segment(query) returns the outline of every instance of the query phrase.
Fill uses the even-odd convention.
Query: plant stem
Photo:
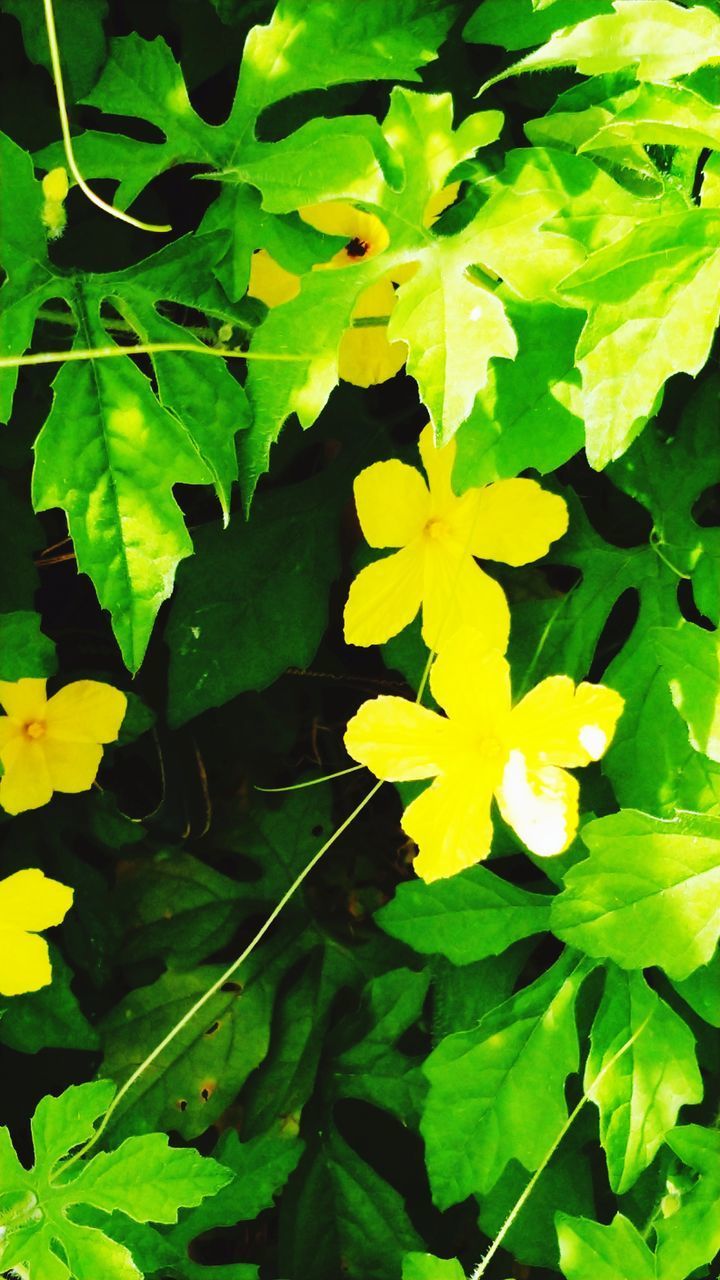
[[[159,233],[165,233],[172,230],[171,226],[146,223],[108,204],[93,192],[86,182],[78,166],[73,148],[66,102],[53,5],[53,0],[43,0],[52,72],[56,94],[64,148],[68,166],[78,185],[89,200],[104,212],[141,230]]]
[[[485,1275],[489,1264],[501,1246],[504,1239],[524,1207],[547,1166],[585,1104],[591,1097],[593,1089],[642,1034],[654,1014],[649,1013],[638,1029],[608,1061],[585,1092],[561,1128],[538,1168],[534,1173],[508,1215],[485,1256],[472,1273],[469,1280],[480,1280]]]
[[[120,1104],[139,1079],[214,995],[235,975],[244,962],[252,953],[306,878],[322,857],[345,831],[378,791],[383,783],[377,782],[374,786],[313,856],[288,888],[258,931],[242,952],[169,1031],[121,1086],[91,1138],[61,1165],[59,1172],[63,1173],[84,1156],[98,1141],[107,1128],[110,1120]]]
[[[168,352],[185,352],[196,355],[224,358],[287,362],[299,362],[312,360],[313,356],[301,354],[247,352],[223,347],[211,347],[196,343],[179,341],[167,343],[145,343],[132,346],[111,346],[107,347],[36,353],[28,355],[0,357],[0,368],[24,367],[58,363],[76,362],[91,359],[117,358],[127,356]]]

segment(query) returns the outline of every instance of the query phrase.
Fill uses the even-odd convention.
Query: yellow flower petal
[[[9,717],[5,716],[0,718],[0,759],[5,748],[15,739],[23,733],[23,728],[17,721]]]
[[[602,757],[611,741],[625,702],[616,691],[605,686],[583,683],[576,687],[568,676],[553,676],[544,680],[522,699],[512,713],[510,730],[513,744],[533,763],[550,764],[568,767],[583,766]]]
[[[34,868],[20,871],[0,881],[0,931],[10,926],[23,931],[36,932],[58,925],[64,918],[73,903],[73,890],[56,880],[46,877],[42,871]]]
[[[531,768],[521,751],[513,750],[506,766],[501,784],[496,793],[502,816],[529,849],[539,856],[554,856],[564,851],[571,843],[577,829],[579,787],[575,778],[564,770],[551,765]]]
[[[13,996],[36,990],[48,985],[52,979],[52,973],[47,943],[41,937],[12,928],[0,928],[0,995]]]
[[[510,669],[506,660],[498,650],[490,649],[483,634],[471,628],[461,628],[443,645],[431,669],[430,684],[434,698],[452,720],[471,727],[474,741],[484,734],[504,736],[511,705]]]
[[[64,167],[56,167],[49,171],[42,179],[42,191],[45,198],[51,201],[61,203],[66,199],[69,189],[68,176]]]
[[[21,734],[4,747],[2,757],[4,772],[0,782],[0,806],[8,813],[15,814],[40,807],[48,803],[52,795],[52,786],[41,742],[30,740]]]
[[[458,629],[467,626],[477,629],[485,638],[488,646],[504,652],[507,647],[510,625],[510,613],[502,588],[477,565],[470,554],[458,549],[453,542],[439,538],[427,540],[425,550],[425,573],[423,589],[423,620],[422,633],[426,644],[433,650],[440,650]]]
[[[492,787],[481,777],[468,771],[439,778],[413,801],[403,815],[402,824],[405,831],[418,845],[419,852],[414,864],[415,871],[426,882],[453,875],[487,857],[491,846],[493,830],[490,814]]]
[[[417,273],[420,264],[416,261],[409,262],[396,265],[389,269],[388,277],[393,283],[399,286],[411,279]]]
[[[401,341],[389,343],[386,327],[370,327],[366,328],[349,328],[343,333],[339,347],[338,366],[339,378],[354,385],[365,388],[383,383],[396,375],[404,366],[407,356],[407,346]]]
[[[50,778],[54,790],[69,793],[77,793],[91,789],[97,775],[103,752],[102,746],[91,743],[67,742],[47,737],[43,744],[43,748]]]
[[[424,227],[430,227],[449,206],[454,203],[460,189],[460,182],[453,182],[433,195],[426,204],[423,217]]]
[[[466,503],[475,505],[471,550],[477,556],[517,566],[539,559],[546,554],[551,544],[566,532],[568,525],[567,506],[562,498],[545,490],[533,480],[518,478],[495,482],[478,491],[471,491],[464,496]]]
[[[344,248],[327,263],[319,264],[319,268],[340,268],[354,265],[368,260],[384,250],[389,243],[389,236],[380,219],[373,214],[365,213],[346,201],[330,201],[304,207],[299,210],[300,217],[316,229],[326,234],[344,237],[347,242]]]
[[[433,427],[429,423],[422,431],[419,441],[419,448],[430,489],[433,515],[443,515],[452,507],[456,500],[452,487],[451,480],[456,451],[455,441],[451,440],[448,444],[439,448],[434,443]]]
[[[421,474],[414,468],[394,459],[373,464],[358,475],[354,483],[354,494],[359,522],[363,533],[369,545],[378,548],[405,547],[421,533],[429,516],[429,494]]]
[[[266,250],[260,249],[252,255],[248,288],[249,295],[257,298],[271,308],[291,300],[300,293],[300,278],[277,263]]]
[[[387,336],[387,324],[349,327],[343,334],[339,350],[339,376],[355,385],[366,387],[379,384],[394,376],[404,366],[407,356],[407,345],[401,341],[390,343]],[[362,292],[353,311],[353,320],[388,317],[394,308],[396,297],[390,278],[385,277]]]
[[[423,550],[419,539],[384,559],[376,561],[363,569],[352,582],[344,614],[344,632],[346,641],[351,644],[365,646],[384,643],[399,632],[413,620],[420,608],[423,577]]]
[[[107,743],[117,739],[127,706],[127,699],[124,693],[105,683],[89,680],[80,680],[64,687],[48,701],[45,717],[48,737],[59,741],[82,743]]]
[[[367,767],[381,780],[402,781],[419,780],[434,776],[442,770],[452,749],[452,729],[447,720],[430,710],[400,697],[381,696],[363,704],[348,724],[345,736],[345,746],[351,757]]]
[[[24,723],[44,719],[46,706],[46,680],[25,678],[15,682],[0,681],[0,704],[11,718]]]

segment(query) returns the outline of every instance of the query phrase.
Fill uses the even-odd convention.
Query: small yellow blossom
[[[18,872],[0,882],[0,995],[11,996],[36,990],[50,983],[52,975],[47,943],[38,935],[39,931],[58,925],[63,919],[72,904],[73,890],[58,882],[48,878],[37,868]]]
[[[342,336],[339,352],[339,378],[358,386],[367,387],[383,383],[400,371],[407,359],[407,345],[400,341],[390,342],[387,335],[388,322],[396,301],[395,287],[409,279],[417,269],[417,262],[409,262],[390,269],[389,273],[361,293],[353,310],[352,321],[373,320],[373,324],[352,324]],[[328,262],[316,264],[318,270],[352,267],[371,259],[384,251],[389,246],[389,236],[382,222],[376,215],[362,211],[346,201],[330,201],[301,208],[299,212],[304,221],[325,234],[343,237],[347,242]],[[300,287],[300,278],[279,265],[266,250],[258,250],[252,258],[248,292],[269,307],[278,306],[298,295]],[[461,184],[454,183],[436,193],[427,203],[423,224],[428,228],[456,198]]]
[[[344,380],[361,387],[367,387],[385,382],[396,374],[405,364],[407,357],[407,346],[403,341],[389,342],[387,335],[387,323],[381,321],[390,314],[395,305],[396,297],[392,282],[387,276],[361,292],[352,314],[352,321],[375,321],[371,324],[351,325],[343,334],[340,345],[338,366],[339,376]]]
[[[500,651],[488,647],[479,632],[464,627],[443,647],[430,673],[431,692],[447,717],[397,696],[382,696],[363,704],[346,729],[345,744],[350,755],[381,779],[391,781],[435,779],[405,810],[402,827],[419,848],[414,870],[426,881],[447,877],[486,858],[492,838],[491,802],[495,796],[502,816],[531,851],[540,856],[556,856],[569,846],[578,827],[578,782],[565,768],[582,766],[601,757],[609,745],[624,704],[620,695],[608,687],[586,683],[576,686],[568,676],[549,676],[512,708],[509,664]]]
[[[102,756],[102,744],[116,740],[126,710],[127,700],[124,694],[111,686],[91,680],[81,680],[66,686],[48,700],[45,680],[26,678],[13,683],[0,681],[0,704],[7,714],[0,718],[0,759],[4,771],[0,783],[0,804],[8,813],[15,814],[47,804],[54,791],[74,793],[89,789],[95,779]]]
[[[281,305],[297,296],[300,290],[300,277],[285,269],[263,248],[253,254],[251,261],[248,293],[261,301],[269,308]]]
[[[50,239],[55,239],[62,235],[66,222],[66,213],[64,207],[64,202],[68,194],[69,186],[67,173],[64,167],[58,167],[49,171],[42,180],[42,188],[44,199],[41,217],[46,228]]]
[[[473,625],[483,632],[489,644],[505,652],[509,631],[509,611],[502,587],[476,564],[474,556],[518,566],[540,558],[568,526],[567,508],[563,499],[542,489],[536,481],[520,478],[499,481],[456,497],[451,482],[456,447],[454,440],[438,450],[429,425],[422,432],[419,445],[428,485],[417,470],[397,460],[376,463],[360,473],[355,482],[355,497],[360,525],[369,544],[376,548],[400,548],[396,552],[365,567],[353,582],[345,610],[345,639],[360,646],[384,643],[410,623],[422,607],[424,641],[434,650],[462,625]]]
[[[345,246],[326,263],[318,264],[318,269],[336,269],[350,267],[369,260],[385,250],[389,243],[389,236],[382,222],[376,215],[362,211],[346,201],[329,201],[323,203],[305,206],[299,210],[300,217],[311,226],[325,234],[341,237],[346,240]]]

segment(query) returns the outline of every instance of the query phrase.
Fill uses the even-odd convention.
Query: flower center
[[[449,527],[446,521],[440,517],[435,516],[428,519],[425,525],[424,531],[427,537],[437,540],[445,536],[449,532]]]
[[[42,738],[45,734],[46,730],[46,726],[44,722],[36,721],[31,721],[24,726],[25,736],[32,740],[36,740]]]
[[[370,246],[368,242],[359,237],[355,237],[349,241],[346,247],[346,252],[349,258],[358,259],[363,257],[368,253]]]
[[[492,736],[488,736],[480,739],[478,746],[478,753],[483,761],[489,763],[497,763],[504,754],[504,750],[503,745],[499,738]]]

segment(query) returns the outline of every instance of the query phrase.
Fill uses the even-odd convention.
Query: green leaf
[[[342,989],[350,990],[361,984],[365,975],[361,965],[342,948],[330,946],[327,939],[314,936],[316,930],[310,930],[307,940],[309,955],[304,957],[301,970],[284,983],[282,994],[274,1009],[270,1043],[267,1055],[259,1068],[253,1074],[244,1090],[244,1132],[250,1135],[259,1135],[286,1117],[298,1115],[310,1097],[314,1089],[325,1036],[335,1000]]]
[[[562,283],[563,294],[588,309],[589,315],[575,355],[582,374],[588,460],[597,470],[623,454],[654,411],[658,396],[668,378],[681,371],[695,376],[707,361],[720,309],[720,254],[717,249],[720,217],[714,210],[695,210],[681,215],[672,214],[637,226],[625,238],[593,254],[587,262]],[[687,321],[689,308],[694,320],[690,326]]]
[[[463,29],[463,38],[474,43],[497,45],[511,51],[537,45],[545,41],[557,30],[599,14],[611,13],[613,9],[612,0],[552,0],[549,5],[540,5],[534,0],[484,0]]]
[[[389,341],[404,340],[409,346],[407,369],[417,381],[422,399],[442,439],[447,439],[471,411],[476,393],[487,381],[489,360],[493,357],[515,358],[517,341],[501,300],[495,292],[468,277],[467,268],[477,256],[477,244],[473,236],[461,236],[439,241],[425,250],[418,273],[401,287],[388,329]]]
[[[368,282],[372,264],[339,273],[323,272],[311,273],[304,278],[300,295],[272,310],[253,338],[252,351],[261,356],[277,355],[295,358],[277,365],[267,358],[251,362],[248,375],[248,391],[253,412],[252,427],[240,444],[241,483],[246,503],[252,498],[259,478],[268,471],[271,445],[276,441],[286,419],[294,413],[303,429],[311,426],[320,414],[338,380],[338,353],[342,334],[349,324],[361,284]]]
[[[378,255],[339,273],[310,273],[302,279],[300,295],[272,311],[253,339],[251,351],[265,355],[296,353],[304,358],[275,370],[265,361],[250,364],[248,387],[255,415],[252,429],[243,443],[245,491],[251,497],[257,478],[268,468],[269,450],[288,416],[295,412],[303,428],[313,424],[338,380],[338,350],[357,301],[367,287],[411,263],[419,263],[417,273],[400,285],[388,332],[389,339],[408,343],[408,368],[415,378],[440,438],[448,439],[471,410],[476,391],[486,382],[488,360],[494,355],[513,356],[517,345],[502,303],[487,277],[481,285],[467,271],[478,258],[477,239],[470,228],[455,235],[437,236],[424,225],[427,202],[441,191],[457,164],[497,137],[503,121],[499,111],[471,115],[453,130],[453,103],[449,94],[421,95],[396,86],[383,127],[385,143],[404,182],[378,181],[376,168],[355,186],[358,200],[384,224],[391,241]],[[281,213],[299,208],[300,200],[291,189],[287,194],[283,156],[270,154],[258,182],[268,206]],[[334,176],[323,172],[325,189],[333,190]],[[333,122],[339,136],[346,127],[343,121]]]
[[[185,967],[198,963],[227,943],[237,928],[238,901],[247,897],[247,888],[180,850],[173,849],[155,854],[151,860],[141,863],[121,885],[121,912],[126,930],[124,957],[130,963],[158,956]]]
[[[0,133],[0,167],[4,176],[0,195],[0,263],[6,275],[0,291],[0,355],[5,356],[23,352],[31,342],[37,309],[51,297],[60,295],[64,289],[55,283],[48,260],[45,233],[41,219],[43,200],[40,183],[35,181],[31,157],[5,135]],[[0,421],[8,422],[19,372],[16,368],[0,369]]]
[[[196,556],[181,575],[166,635],[171,652],[170,681],[170,715],[176,725],[249,689],[262,689],[278,678],[289,665],[308,667],[315,654],[327,622],[327,593],[339,567],[335,535],[339,493],[330,501],[318,502],[319,484],[311,481],[290,490],[283,489],[258,499],[250,524],[237,521],[229,531],[212,528],[201,530],[196,539]]]
[[[610,118],[580,144],[580,151],[605,152],[611,154],[617,147],[654,145],[717,149],[720,144],[720,112],[717,107],[687,86],[675,85],[671,88],[664,85],[643,84],[630,97],[630,102],[610,114]]]
[[[659,661],[668,681],[674,704],[687,724],[693,749],[702,752],[715,762],[720,762],[720,657],[717,632],[710,632],[684,622],[676,631],[671,628],[658,628],[652,635]]]
[[[111,611],[123,657],[132,672],[139,668],[159,606],[170,595],[176,564],[192,552],[192,544],[171,488],[174,482],[201,483],[210,479],[204,465],[189,446],[175,418],[159,406],[147,379],[128,359],[64,364],[54,383],[53,407],[37,441],[32,503],[39,512],[64,505],[80,571],[88,573],[98,587],[101,603]],[[87,329],[76,344],[81,350],[107,340],[95,316],[87,316]],[[95,502],[103,514],[97,519]]]
[[[149,1134],[129,1139],[116,1151],[100,1153],[81,1164],[70,1179],[63,1174],[63,1159],[72,1148],[89,1137],[114,1094],[114,1086],[105,1080],[71,1088],[58,1098],[47,1096],[40,1103],[31,1122],[36,1164],[28,1171],[15,1158],[7,1130],[3,1129],[0,1150],[4,1172],[3,1187],[15,1201],[13,1228],[0,1240],[0,1264],[5,1270],[20,1268],[33,1280],[91,1280],[100,1275],[110,1280],[140,1280],[141,1275],[128,1250],[105,1235],[101,1229],[81,1225],[70,1215],[91,1206],[109,1213],[117,1209],[139,1220],[176,1221],[179,1207],[196,1205],[226,1184],[233,1175],[212,1159],[203,1159],[195,1150],[169,1148],[165,1134]]]
[[[53,0],[58,40],[62,55],[63,76],[70,101],[77,101],[89,90],[96,79],[106,57],[106,42],[103,23],[108,11],[108,0]],[[50,70],[51,66],[46,28],[43,22],[38,20],[38,12],[31,0],[3,0],[3,10],[14,15],[20,23],[26,53],[29,60]]]
[[[533,944],[522,942],[513,945],[501,955],[458,967],[441,958],[434,960],[432,990],[433,1038],[436,1043],[457,1031],[474,1028],[486,1014],[508,1000],[528,959]]]
[[[258,188],[263,194],[263,208],[270,213],[287,213],[322,199],[363,197],[369,187],[383,180],[383,170],[389,170],[388,178],[397,177],[402,182],[402,173],[393,174],[392,153],[376,120],[369,116],[356,116],[338,119],[315,118],[269,148],[263,148],[257,158],[250,158],[224,171],[225,181],[238,181]]]
[[[680,1107],[702,1101],[703,1088],[696,1058],[694,1039],[686,1023],[648,986],[640,972],[625,973],[612,965],[608,968],[602,1000],[592,1025],[591,1048],[586,1064],[584,1087],[600,1112],[600,1137],[606,1153],[611,1188],[618,1195],[624,1194],[653,1160],[667,1134],[675,1125]],[[635,1034],[638,1038],[610,1068],[610,1061]]]
[[[578,1067],[578,1043],[575,1022],[575,999],[589,968],[567,953],[544,976],[483,1017],[476,1029],[448,1036],[432,1053],[422,1068],[431,1083],[421,1125],[434,1201],[440,1209],[491,1189],[513,1157],[529,1171],[536,1170],[546,1155],[567,1117],[564,1087],[567,1076]]]
[[[477,395],[472,412],[456,434],[457,455],[452,479],[457,492],[518,474],[530,466],[543,474],[556,468],[581,449],[584,442],[580,380],[574,364],[574,354],[582,324],[581,316],[575,311],[537,302],[529,303],[507,297],[506,312],[518,338],[518,354],[512,363],[502,359],[491,361],[487,386]]]
[[[80,1191],[79,1201],[108,1213],[118,1208],[138,1222],[172,1223],[177,1221],[179,1207],[197,1205],[229,1181],[228,1172],[215,1162],[203,1158],[193,1148],[169,1148],[166,1134],[151,1133],[128,1138],[116,1149],[110,1152],[101,1152],[82,1168],[71,1184],[74,1196]]]
[[[223,1113],[251,1072],[264,1057],[268,1046],[274,986],[266,952],[259,972],[248,965],[242,976],[243,987],[231,983],[206,1004],[202,1014],[191,1021],[175,1038],[159,1060],[146,1070],[129,1096],[127,1105],[119,1109],[112,1131],[116,1137],[156,1127],[176,1131],[188,1139],[202,1133]],[[117,1004],[99,1026],[104,1048],[103,1072],[121,1084],[190,1007],[222,973],[222,966],[203,966],[187,972],[168,971],[153,984],[136,989]]]
[[[676,990],[695,1012],[713,1027],[720,1028],[720,952],[716,952],[708,964],[699,968],[687,978],[673,983]]]
[[[412,1252],[405,1255],[402,1268],[402,1280],[465,1280],[465,1273],[461,1264],[455,1259],[441,1259],[427,1253]]]
[[[682,1280],[697,1268],[713,1262],[720,1248],[720,1135],[716,1129],[703,1128],[698,1125],[686,1125],[674,1129],[667,1139],[668,1145],[684,1164],[697,1171],[698,1179],[681,1198],[680,1205],[673,1214],[656,1223],[658,1276],[663,1280]]]
[[[552,903],[551,924],[554,932],[565,941],[595,957],[612,959],[623,968],[636,969],[658,964],[671,978],[681,980],[712,958],[720,931],[720,821],[694,814],[681,814],[669,821],[628,810],[589,823],[581,832],[590,857],[570,870],[565,880],[566,888]]]
[[[276,1197],[295,1168],[305,1146],[289,1125],[288,1132],[277,1128],[248,1141],[241,1141],[233,1130],[227,1131],[221,1136],[213,1155],[224,1168],[233,1172],[234,1178],[213,1197],[187,1215],[183,1215],[179,1224],[165,1236],[173,1250],[177,1252],[181,1280],[224,1280],[225,1275],[231,1280],[235,1273],[242,1275],[241,1268],[205,1267],[188,1257],[189,1246],[199,1235],[216,1228],[254,1220],[262,1211],[272,1207]]]
[[[386,932],[425,954],[443,954],[456,965],[463,965],[503,952],[515,941],[544,931],[549,924],[550,900],[514,886],[485,868],[478,866],[454,876],[428,884],[418,880],[399,885],[394,899],[376,914],[375,920]]]
[[[543,47],[527,55],[512,67],[487,81],[480,92],[511,75],[554,67],[571,66],[584,75],[596,75],[631,67],[639,80],[667,81],[690,73],[720,56],[720,19],[703,5],[694,5],[690,10],[669,0],[614,0],[613,13],[602,13],[556,32]]]
[[[218,1193],[196,1208],[181,1214],[178,1224],[168,1229],[139,1226],[122,1214],[113,1214],[106,1222],[107,1234],[131,1250],[136,1261],[146,1275],[158,1273],[166,1280],[258,1280],[258,1267],[245,1263],[207,1265],[194,1259],[195,1242],[208,1232],[252,1221],[264,1210],[273,1207],[274,1199],[295,1167],[303,1151],[303,1143],[289,1126],[287,1130],[277,1128],[255,1139],[241,1142],[233,1130],[224,1131],[212,1154],[233,1177]]]
[[[573,1218],[560,1213],[556,1216],[560,1251],[560,1264],[566,1280],[656,1280],[655,1259],[639,1233],[630,1220],[619,1213],[607,1227],[581,1218]]]
[[[360,9],[350,0],[282,0],[267,27],[255,27],[247,42],[235,105],[252,106],[256,112],[293,94],[344,82],[386,78],[414,81],[421,79],[416,69],[433,59],[455,15],[455,4],[442,0],[372,0]]]
[[[32,503],[38,512],[58,505],[66,510],[79,568],[93,579],[101,605],[109,609],[125,663],[135,672],[141,663],[157,611],[171,592],[177,563],[193,549],[172,490],[175,483],[213,483],[225,512],[237,467],[232,435],[248,422],[245,393],[221,361],[190,355],[157,356],[154,364],[159,396],[130,358],[120,356],[65,364],[55,378],[52,410],[37,439]],[[205,309],[226,319],[235,313],[210,275],[212,264],[222,247],[217,237],[186,237],[130,271],[74,277],[50,268],[40,216],[41,197],[29,157],[7,139],[0,139],[0,159],[13,184],[13,202],[3,230],[0,258],[9,275],[2,289],[0,344],[3,354],[22,354],[31,340],[37,309],[49,298],[62,297],[68,302],[77,326],[75,350],[116,347],[100,315],[103,304],[109,297],[142,341],[198,341],[156,311],[160,298]],[[17,370],[4,370],[2,384],[8,413]]]
[[[223,833],[223,847],[253,859],[258,867],[259,878],[247,886],[253,898],[263,903],[275,903],[285,892],[316,850],[332,834],[331,799],[328,789],[319,786],[299,789],[284,796],[279,806],[274,797],[257,799],[248,813],[232,813],[232,823],[229,830]]]
[[[256,159],[268,148],[254,137],[257,117],[269,106],[295,94],[350,81],[391,78],[418,80],[417,68],[432,60],[454,17],[455,5],[445,0],[392,0],[391,5],[375,0],[363,6],[362,16],[352,1],[285,0],[277,6],[270,24],[253,28],[246,41],[233,108],[223,126],[209,126],[191,106],[182,72],[161,36],[147,42],[134,33],[111,41],[110,54],[100,79],[84,101],[106,113],[148,120],[164,134],[164,142],[141,142],[92,130],[73,141],[79,164],[87,177],[121,177],[117,199],[126,208],[156,175],[176,164],[192,162],[223,169]],[[57,147],[44,151],[38,159],[49,166],[58,162]],[[244,254],[248,260],[254,246],[250,238],[244,238]]]
[[[431,975],[426,971],[418,973],[408,969],[397,969],[381,975],[368,984],[354,1029],[365,1031],[354,1044],[340,1052],[333,1062],[333,1083],[338,1096],[359,1098],[391,1111],[406,1124],[415,1121],[425,1089],[425,1083],[419,1073],[417,1061],[398,1049],[395,1042],[419,1019],[428,990]],[[344,1036],[352,1035],[352,1030],[346,1026]]]
[[[713,807],[714,765],[693,751],[684,722],[675,708],[653,641],[656,627],[678,627],[678,575],[690,577],[698,606],[717,622],[720,593],[720,546],[716,529],[697,524],[698,499],[720,479],[715,447],[718,396],[716,380],[710,377],[693,392],[671,437],[652,423],[625,457],[609,471],[614,484],[646,508],[654,525],[649,541],[621,547],[602,538],[591,525],[572,488],[563,492],[571,512],[569,533],[550,550],[546,563],[580,568],[583,578],[563,594],[544,592],[545,599],[516,602],[510,650],[511,661],[526,671],[526,685],[550,674],[569,674],[578,680],[587,677],[594,659],[603,663],[603,681],[620,691],[626,702],[613,742],[602,766],[621,805],[669,815],[679,808],[699,810]],[[630,593],[638,596],[639,611],[630,634],[608,666],[599,645],[615,605]],[[632,508],[620,508],[610,490],[613,509],[630,516]]]
[[[342,1261],[349,1275],[367,1277],[377,1280],[398,1280],[404,1254],[422,1248],[422,1241],[408,1219],[402,1197],[362,1159],[335,1130],[323,1142],[308,1151],[288,1189],[291,1203],[285,1211],[280,1240],[280,1267],[285,1273],[293,1270],[305,1280],[326,1280],[327,1276],[337,1274]],[[319,1237],[317,1229],[318,1219],[327,1226]]]
[[[504,168],[481,184],[488,197],[473,223],[478,239],[478,261],[501,277],[513,291],[528,300],[554,301],[564,307],[583,305],[565,293],[565,281],[575,270],[581,270],[587,258],[619,242],[640,225],[653,225],[659,218],[686,212],[686,202],[675,192],[670,191],[660,199],[640,199],[585,156],[572,155],[551,146],[515,149],[506,154]]]
[[[99,1037],[83,1013],[71,985],[73,975],[58,949],[51,947],[52,983],[38,991],[15,997],[3,1011],[0,1020],[0,1042],[19,1052],[36,1053],[43,1049],[93,1050],[99,1048]]]
[[[532,1267],[545,1267],[558,1271],[559,1253],[555,1221],[558,1205],[562,1205],[565,1212],[585,1216],[593,1216],[596,1212],[590,1161],[588,1156],[589,1143],[596,1143],[596,1134],[590,1113],[586,1112],[577,1117],[533,1187],[532,1193],[504,1237],[504,1246],[515,1259]],[[485,1234],[494,1239],[527,1186],[530,1174],[514,1159],[508,1165],[493,1189],[480,1200],[479,1225]]]
[[[24,677],[48,677],[56,671],[55,645],[41,632],[41,618],[35,612],[17,611],[18,612],[0,614],[0,680],[16,681]]]

